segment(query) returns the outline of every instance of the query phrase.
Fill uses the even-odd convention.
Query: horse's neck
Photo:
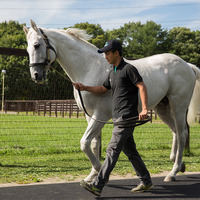
[[[81,82],[85,84],[89,84],[96,85],[100,84],[104,80],[108,73],[109,67],[107,63],[103,57],[97,53],[97,48],[80,39],[73,36],[69,35],[66,36],[61,33],[56,33],[55,32],[54,37],[57,53],[57,59],[59,63],[71,80],[73,82]]]

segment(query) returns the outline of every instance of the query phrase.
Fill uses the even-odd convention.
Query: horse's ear
[[[27,27],[25,26],[23,26],[23,29],[26,35],[27,35],[29,31]]]
[[[31,26],[36,32],[40,32],[39,31],[35,22],[31,19]]]

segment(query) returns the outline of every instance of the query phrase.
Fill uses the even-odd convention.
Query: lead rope
[[[148,115],[147,118],[143,120],[139,120],[139,117],[138,116],[125,119],[123,121],[111,122],[104,121],[96,119],[89,115],[89,114],[86,109],[84,105],[83,99],[81,93],[81,92],[78,88],[78,93],[81,103],[83,109],[86,115],[92,119],[100,123],[106,124],[110,124],[117,125],[120,127],[118,128],[129,127],[134,127],[145,124],[146,123],[150,121],[151,119],[150,115],[149,117]],[[50,67],[57,73],[65,79],[71,82],[71,80],[67,77],[62,74],[50,65],[49,67]]]
[[[144,120],[139,120],[139,117],[138,116],[130,118],[124,119],[123,121],[111,122],[104,121],[92,118],[88,113],[84,105],[82,97],[80,90],[78,90],[78,92],[82,106],[85,113],[87,115],[92,119],[100,123],[109,124],[117,125],[120,127],[118,128],[138,126],[146,123],[151,120],[151,117],[147,116],[148,117]]]

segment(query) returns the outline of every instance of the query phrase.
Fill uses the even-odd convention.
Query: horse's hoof
[[[166,176],[164,180],[164,182],[174,182],[175,181],[175,177],[170,176]]]
[[[183,173],[185,172],[186,167],[184,162],[182,162],[181,169],[180,171]]]
[[[87,181],[83,179],[82,179],[80,183],[81,187],[83,185],[82,182],[86,182],[90,184],[91,182],[92,181]]]

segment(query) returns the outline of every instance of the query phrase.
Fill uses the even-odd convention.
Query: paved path
[[[168,199],[175,200],[177,199],[182,200],[191,199],[189,200],[200,199],[200,174],[194,174],[190,175],[178,175],[176,181],[171,183],[163,182],[164,177],[159,177],[153,178],[154,188],[150,191],[144,193],[140,193],[134,194],[129,191],[138,184],[138,179],[133,179],[113,180],[108,183],[104,188],[101,197],[96,197],[90,193],[80,186],[79,182],[72,183],[52,184],[36,185],[32,185],[12,187],[6,187],[0,188],[0,200],[92,200],[96,199],[109,200],[130,200],[134,199],[143,200],[149,200]]]

